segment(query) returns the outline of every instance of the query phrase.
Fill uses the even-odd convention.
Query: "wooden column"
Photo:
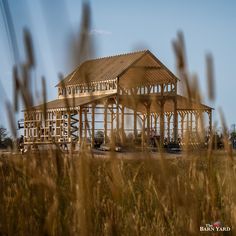
[[[150,136],[150,104],[149,102],[146,106],[146,110],[147,118],[146,116],[147,122],[147,140],[149,140]]]
[[[68,141],[71,141],[72,143],[71,132],[71,112],[68,110],[67,114],[68,118]]]
[[[81,147],[83,135],[83,121],[82,118],[83,120],[82,114],[83,116],[83,108],[81,105],[79,108],[79,143]]]
[[[173,122],[174,134],[174,142],[177,143],[178,141],[178,119],[177,104],[177,99],[176,96],[173,102],[174,102],[174,115],[173,119],[174,118]]]
[[[190,111],[190,133],[192,137],[193,127],[193,120],[192,111]]]
[[[28,138],[30,142],[31,140],[31,134],[30,136],[31,132],[32,127],[31,129],[32,126],[31,123],[32,125],[31,111],[29,114],[29,118],[28,122],[29,120],[28,125]],[[44,118],[44,120],[44,135],[45,137],[45,132],[46,122]]]
[[[94,102],[92,105],[92,119],[91,123],[92,121],[91,128],[91,145],[93,149],[95,142],[95,109],[96,105]]]
[[[114,126],[114,111],[113,108],[114,110],[113,105],[112,103],[111,114],[111,134],[113,134]]]
[[[198,112],[195,112],[195,132],[198,133],[198,129],[199,123],[198,125],[199,121],[199,116]]]
[[[39,120],[38,129],[38,133],[39,141],[43,141],[41,140],[42,132],[42,128],[41,130],[43,123],[42,118],[42,114],[43,113],[39,112]],[[61,132],[59,129],[59,133],[61,136]],[[60,126],[60,121],[59,123],[59,128]]]
[[[168,142],[172,141],[170,139],[170,123],[172,114],[166,114],[167,120],[167,130]]]
[[[164,142],[164,106],[165,102],[163,98],[160,102],[160,145],[163,146]]]
[[[87,107],[85,107],[84,110],[84,135],[85,141],[87,144],[87,134],[88,126],[87,111]]]
[[[26,116],[27,118],[26,114],[28,113],[24,112],[24,142],[26,142],[26,134],[27,130],[26,125]],[[39,138],[39,134],[37,133],[38,138]]]
[[[137,107],[135,104],[134,111],[134,128],[133,126],[134,130],[134,136],[136,139],[137,135]]]
[[[212,129],[212,110],[208,110],[207,114],[208,112],[209,122],[209,137],[211,135]]]
[[[122,140],[122,144],[124,144],[124,136],[125,132],[124,127],[124,107],[122,104],[121,111],[121,132]]]
[[[28,140],[28,112],[25,112],[24,115],[24,133],[25,137],[24,141],[27,142]]]
[[[141,136],[142,144],[142,150],[144,148],[145,138],[145,115],[143,115],[142,124],[142,138]]]
[[[158,117],[157,113],[155,113],[154,118],[155,134],[157,134],[157,121]]]
[[[150,118],[150,129],[152,132],[153,128],[153,113],[151,113]]]
[[[58,113],[59,112],[55,111],[55,119],[56,123],[55,128],[55,133],[56,137],[55,135],[55,140],[57,143],[59,139],[57,135],[58,133],[59,124],[58,117],[59,119],[58,114]],[[38,138],[39,136],[39,128],[38,130]]]
[[[58,137],[57,138],[58,142],[62,142],[60,141],[62,137],[62,124],[61,117],[62,119],[61,115],[61,111],[57,110],[57,113],[56,118],[57,116],[56,120],[57,118],[56,125],[57,129],[56,134],[60,136]],[[41,141],[41,134],[42,134],[41,130],[42,122],[41,118],[41,114],[39,112],[39,116],[40,122],[41,120],[39,127],[40,139]]]
[[[107,142],[107,113],[108,105],[108,101],[106,100],[104,104],[104,144],[108,143]]]
[[[119,131],[119,97],[117,94],[116,101],[116,129],[118,133]]]
[[[181,134],[182,138],[181,136],[182,140],[184,137],[184,124],[185,114],[183,113],[181,113]]]
[[[189,111],[187,111],[187,131],[189,134]]]
[[[117,77],[117,88],[116,103],[116,131],[118,136],[119,134],[119,104],[120,106],[119,101],[120,103],[119,98],[120,92],[119,81],[119,77]]]

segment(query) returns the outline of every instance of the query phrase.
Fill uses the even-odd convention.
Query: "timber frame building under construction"
[[[85,61],[62,81],[57,85],[58,91],[58,98],[43,105],[36,106],[31,109],[24,112],[24,143],[29,144],[36,143],[40,144],[53,143],[69,143],[73,141],[81,144],[83,140],[89,141],[93,147],[97,131],[100,130],[104,132],[104,142],[109,142],[111,135],[115,133],[120,137],[121,142],[124,142],[124,137],[131,133],[134,140],[137,136],[141,137],[142,144],[146,143],[147,138],[154,135],[158,137],[161,144],[166,140],[175,142],[179,139],[183,139],[185,131],[189,130],[191,134],[197,133],[200,128],[200,118],[203,114],[207,115],[209,124],[208,129],[211,130],[212,122],[212,108],[187,98],[178,94],[177,88],[178,78],[159,61],[149,50],[108,57]]]

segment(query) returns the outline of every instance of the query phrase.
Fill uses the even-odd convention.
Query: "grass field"
[[[0,165],[0,235],[200,235],[199,227],[221,220],[223,225],[231,227],[231,231],[226,235],[234,235],[236,222],[236,190],[235,186],[236,174],[236,164],[234,158],[230,158],[226,152],[203,151],[197,154],[183,154],[177,158],[173,155],[169,155],[150,153],[127,154],[125,159],[125,154],[107,153],[105,158],[94,157],[89,151],[84,149],[80,153],[75,155],[65,154],[58,150],[49,151],[35,154],[17,155],[1,154]]]

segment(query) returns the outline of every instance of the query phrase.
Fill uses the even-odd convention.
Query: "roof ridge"
[[[125,56],[134,54],[143,53],[144,53],[150,50],[146,49],[144,50],[135,51],[124,53],[116,54],[108,56],[99,57],[95,58],[93,58],[86,60],[80,64],[80,65],[86,62],[98,60],[103,59],[111,58],[121,56]]]

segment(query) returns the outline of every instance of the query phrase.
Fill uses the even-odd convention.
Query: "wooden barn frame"
[[[83,63],[57,85],[58,91],[58,97],[57,99],[24,111],[24,143],[29,145],[34,143],[38,144],[57,143],[70,143],[72,142],[81,144],[83,140],[90,142],[92,147],[94,145],[96,132],[101,129],[104,133],[104,143],[108,142],[112,134],[117,133],[120,138],[120,142],[124,143],[124,137],[129,134],[133,135],[134,139],[139,135],[142,141],[143,146],[147,137],[158,136],[161,144],[163,144],[164,140],[177,142],[179,139],[183,139],[186,129],[191,133],[197,133],[199,130],[201,118],[203,114],[207,114],[209,123],[208,130],[211,131],[212,123],[212,108],[200,103],[186,98],[177,93],[177,85],[179,81],[174,74],[163,65],[149,50],[144,51],[90,60]]]

